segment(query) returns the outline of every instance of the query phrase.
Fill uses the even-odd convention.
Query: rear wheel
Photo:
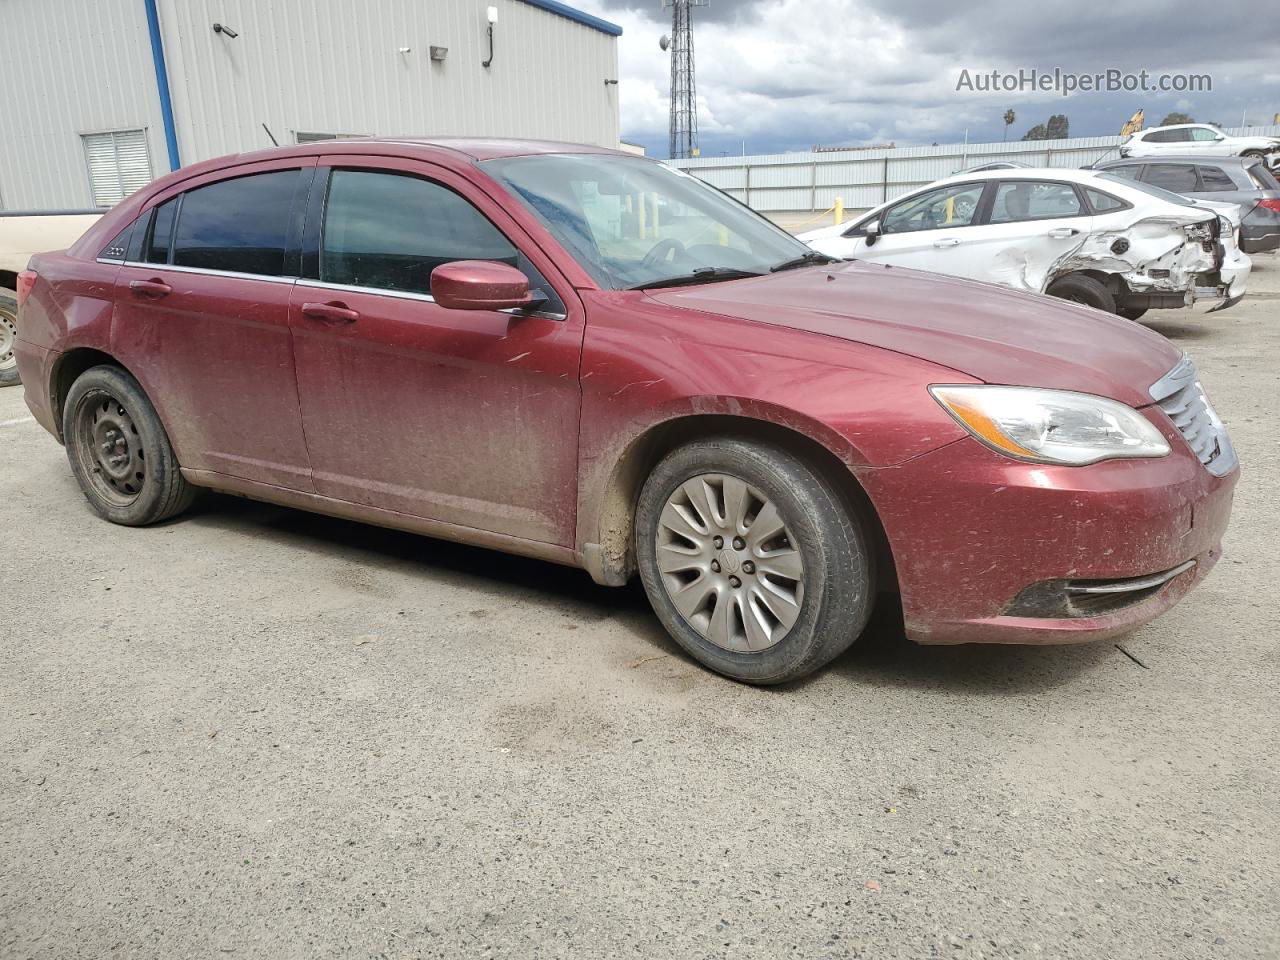
[[[1046,291],[1049,295],[1095,308],[1113,314],[1117,312],[1115,300],[1113,296],[1104,285],[1091,277],[1080,274],[1074,274],[1062,278],[1052,283]]]
[[[799,678],[819,668],[845,650],[863,630],[874,600],[872,557],[861,527],[836,490],[817,472],[785,451],[749,440],[724,438],[694,442],[673,452],[657,465],[642,489],[637,510],[636,547],[642,581],[657,616],[676,641],[692,656],[718,673],[749,683],[772,684]]]
[[[63,437],[71,467],[91,507],[104,518],[123,525],[141,526],[159,522],[185,510],[194,499],[195,489],[182,476],[166,432],[140,385],[127,372],[112,366],[96,366],[83,373],[71,386],[63,412]]]
[[[6,288],[0,288],[0,387],[15,385],[20,382],[14,350],[17,333],[17,301],[15,292]]]

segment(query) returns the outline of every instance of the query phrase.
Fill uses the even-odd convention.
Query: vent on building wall
[[[112,131],[82,135],[88,170],[92,202],[97,207],[112,207],[127,196],[149,183],[153,178],[146,135],[144,129]]]

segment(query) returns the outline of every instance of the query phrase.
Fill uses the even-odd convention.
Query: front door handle
[[[351,323],[359,319],[360,314],[356,311],[349,308],[341,302],[333,302],[329,303],[304,303],[301,308],[303,315],[313,318],[333,322]]]
[[[953,238],[943,238],[933,241],[933,246],[939,248],[951,247],[959,245],[961,241],[957,238],[951,237]]]
[[[153,298],[158,298],[166,296],[173,291],[171,286],[161,280],[153,278],[149,280],[134,280],[129,283],[130,290],[137,295]]]
[[[1048,237],[1055,239],[1065,239],[1077,235],[1081,232],[1076,228],[1060,227],[1058,228],[1053,228],[1048,231]]]

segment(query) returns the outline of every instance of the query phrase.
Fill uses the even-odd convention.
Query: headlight
[[[1171,451],[1158,429],[1140,413],[1127,405],[1105,398],[1076,392],[1010,386],[974,385],[970,386],[931,386],[930,393],[963,427],[988,446],[1018,460],[1078,466],[1109,459],[1163,457]]]

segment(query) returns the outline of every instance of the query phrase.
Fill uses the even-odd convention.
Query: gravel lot
[[[744,688],[698,669],[665,639],[638,590],[608,591],[571,570],[227,498],[207,498],[192,516],[158,528],[128,531],[93,518],[76,487],[61,449],[28,418],[19,388],[0,391],[0,509],[6,548],[0,652],[0,957],[871,957],[1275,958],[1280,955],[1280,658],[1277,654],[1277,359],[1280,355],[1280,259],[1258,257],[1251,298],[1233,311],[1207,316],[1159,311],[1151,324],[1193,353],[1245,462],[1224,561],[1200,589],[1162,620],[1121,642],[1145,668],[1108,643],[1074,649],[915,648],[886,614],[851,652],[815,678],[780,690]]]

